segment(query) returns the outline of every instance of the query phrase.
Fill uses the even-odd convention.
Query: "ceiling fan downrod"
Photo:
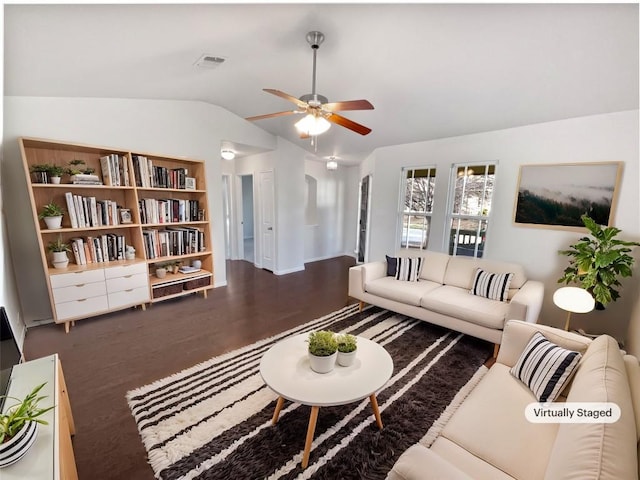
[[[306,34],[306,40],[310,45],[313,51],[313,57],[312,80],[312,92],[311,94],[314,102],[317,102],[318,105],[322,103],[318,98],[318,96],[316,93],[316,71],[317,55],[317,51],[324,40],[324,34],[318,31],[312,31]]]

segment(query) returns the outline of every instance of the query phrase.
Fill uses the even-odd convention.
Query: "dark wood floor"
[[[348,269],[355,262],[349,256],[306,264],[306,271],[277,277],[244,261],[227,261],[228,286],[210,290],[207,299],[193,295],[181,299],[158,303],[144,311],[134,309],[77,322],[67,335],[61,325],[47,325],[29,329],[25,344],[25,354],[28,360],[58,352],[62,362],[77,430],[74,440],[75,457],[80,479],[105,480],[111,479],[150,480],[154,478],[135,424],[125,399],[126,392],[226,352],[275,334],[338,309],[351,302],[347,295]]]

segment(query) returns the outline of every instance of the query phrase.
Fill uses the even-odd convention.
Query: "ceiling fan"
[[[327,131],[332,122],[362,135],[366,135],[371,132],[371,129],[336,113],[337,111],[358,110],[370,110],[375,108],[370,102],[364,99],[329,103],[327,97],[316,93],[316,54],[325,37],[320,31],[311,31],[305,36],[313,51],[312,93],[304,95],[298,98],[276,89],[263,89],[264,91],[288,100],[296,105],[297,109],[268,114],[249,117],[245,120],[253,121],[294,114],[307,114],[295,124],[301,138],[314,137]]]

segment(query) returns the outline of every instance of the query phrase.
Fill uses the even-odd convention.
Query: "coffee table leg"
[[[308,465],[311,447],[315,430],[319,410],[319,406],[312,406],[310,416],[304,450],[302,462],[301,464],[302,468],[306,468]]]
[[[378,426],[381,430],[383,428],[383,424],[381,418],[377,401],[375,394],[370,395],[370,400],[373,411]]]
[[[278,420],[280,412],[282,409],[284,402],[284,398],[285,397],[279,396],[272,419],[272,425],[276,424]]]

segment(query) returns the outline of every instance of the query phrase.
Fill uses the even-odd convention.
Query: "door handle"
[[[268,227],[267,229],[268,231],[272,231],[273,229],[273,227]]]

